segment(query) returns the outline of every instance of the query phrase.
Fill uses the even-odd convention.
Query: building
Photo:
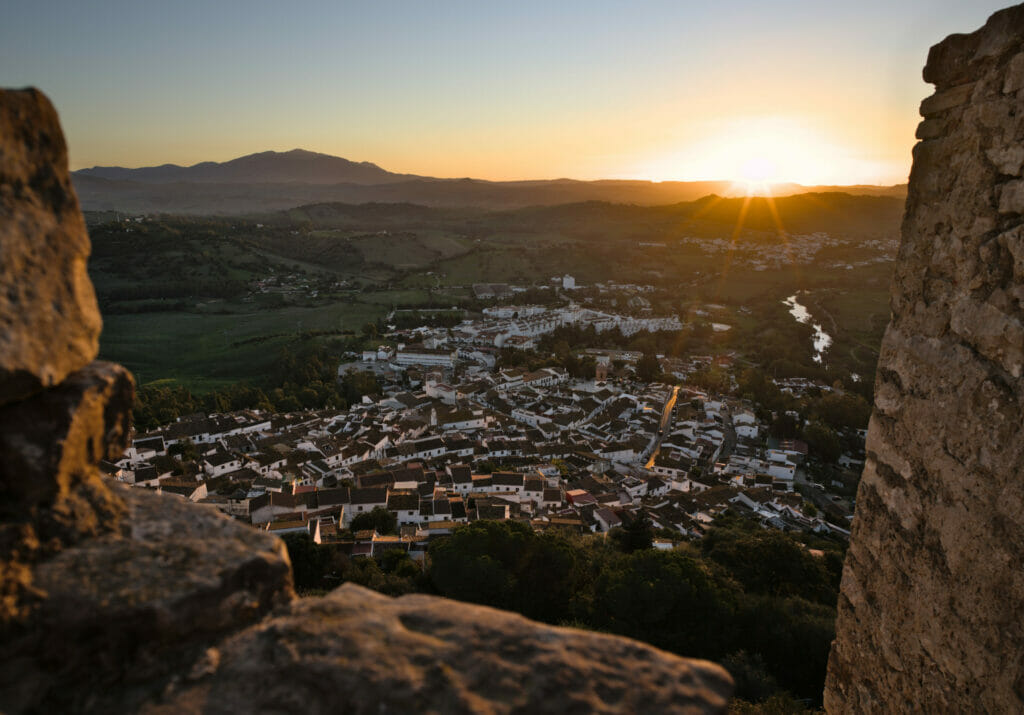
[[[450,349],[427,348],[421,345],[412,345],[399,347],[394,360],[398,365],[405,366],[409,365],[436,366],[453,368],[457,357],[457,350]]]

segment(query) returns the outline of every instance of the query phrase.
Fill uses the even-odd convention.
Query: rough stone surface
[[[41,92],[32,90],[0,90],[0,405],[25,398],[43,388],[56,384],[97,357],[101,322],[92,285],[85,269],[91,246],[68,173],[66,147],[54,108]]]
[[[857,497],[857,512],[842,581],[836,637],[829,664],[824,704],[829,712],[1024,712],[1024,278],[1024,150],[1024,5],[997,12],[979,32],[953,36],[932,48],[924,76],[937,87],[934,97],[925,101],[910,180],[902,240],[892,288],[892,319],[882,343],[864,472]]]
[[[349,583],[322,598],[298,601],[288,610],[227,640],[207,653],[193,667],[193,679],[145,710],[151,713],[216,713],[255,712],[445,713],[724,712],[732,682],[721,667],[704,661],[686,660],[624,638],[540,625],[513,614],[419,594],[392,599]]]
[[[27,613],[3,634],[5,646],[0,653],[0,712],[122,712],[136,710],[144,700],[157,695],[218,639],[257,621],[273,608],[294,598],[289,560],[281,540],[224,517],[212,508],[192,504],[180,498],[112,485],[128,507],[117,531],[82,541],[33,566],[32,585],[42,595]]]
[[[68,377],[63,383],[22,401],[0,407],[0,577],[0,624],[17,614],[32,591],[29,564],[81,539],[117,529],[123,509],[122,501],[113,495],[96,468],[101,460],[120,457],[128,443],[134,387],[132,377],[122,366],[96,361]]]

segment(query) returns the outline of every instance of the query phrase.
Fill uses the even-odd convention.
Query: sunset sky
[[[807,184],[898,183],[906,180],[919,101],[931,92],[920,76],[929,46],[953,32],[973,31],[1006,2],[899,0],[847,2],[748,1],[586,2],[401,2],[381,1],[193,2],[11,0],[0,7],[0,87],[37,86],[50,96],[61,115],[74,167],[222,161],[257,151],[302,148],[376,163],[392,171],[501,180],[534,178],[739,179],[789,180]]]

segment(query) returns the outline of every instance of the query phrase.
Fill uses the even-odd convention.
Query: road
[[[664,434],[671,422],[672,411],[675,405],[678,396],[679,386],[674,386],[672,395],[665,405],[662,418],[659,427],[659,433],[656,435],[655,446],[648,461],[645,465],[645,468],[649,469],[653,467],[656,457],[659,455],[661,442]]]
[[[725,462],[733,452],[737,441],[737,437],[732,419],[732,414],[730,409],[726,408],[723,412],[723,444],[718,459]]]

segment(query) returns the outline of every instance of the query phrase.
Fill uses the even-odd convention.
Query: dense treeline
[[[136,430],[143,432],[173,421],[184,414],[224,412],[243,409],[259,409],[277,413],[308,409],[334,408],[343,409],[357,401],[363,396],[380,391],[380,383],[372,373],[353,372],[336,379],[337,358],[332,351],[321,345],[308,345],[296,350],[282,349],[272,368],[260,384],[240,383],[203,393],[195,393],[181,385],[167,386],[159,384],[138,388],[133,414]]]
[[[409,330],[423,326],[453,328],[463,320],[464,316],[463,311],[439,310],[432,311],[427,308],[417,308],[404,312],[396,312],[388,318],[388,322],[399,330]]]
[[[771,436],[782,439],[799,437],[807,443],[815,459],[827,464],[835,463],[843,452],[857,453],[863,448],[863,441],[855,431],[867,428],[872,406],[861,394],[849,392],[833,392],[821,391],[802,399],[781,391],[758,369],[746,369],[738,377],[737,395],[753,401],[761,421],[768,422]]]
[[[365,559],[347,560],[332,545],[316,546],[303,536],[288,542],[300,589],[328,588],[342,581],[353,581],[393,595],[421,591],[510,610],[543,622],[583,627],[633,637],[678,654],[722,661],[735,673],[739,697],[758,701],[783,691],[802,698],[820,700],[830,644],[834,634],[835,607],[843,555],[841,544],[821,539],[812,544],[825,552],[816,557],[794,536],[763,529],[728,515],[720,520],[703,541],[666,551],[637,547],[637,539],[619,534],[608,539],[551,532],[538,534],[522,523],[481,521],[458,527],[451,536],[432,541],[423,571],[402,552],[392,553],[378,562]]]
[[[586,327],[571,325],[560,327],[539,338],[537,350],[503,349],[499,355],[498,367],[523,367],[534,370],[545,367],[564,367],[573,378],[592,378],[595,368],[595,358],[578,351],[589,348],[617,349],[641,352],[648,360],[654,360],[657,352],[675,356],[682,355],[684,347],[690,344],[685,333],[672,331],[649,332],[644,330],[627,338],[618,328],[598,333],[592,325]],[[655,375],[647,371],[640,374],[641,379],[655,380],[663,378],[658,368]]]
[[[204,297],[209,298],[228,298],[246,294],[248,285],[243,281],[218,278],[202,280],[149,281],[143,284],[118,286],[104,289],[99,292],[98,298],[104,305],[115,302],[149,299],[167,299]]]

